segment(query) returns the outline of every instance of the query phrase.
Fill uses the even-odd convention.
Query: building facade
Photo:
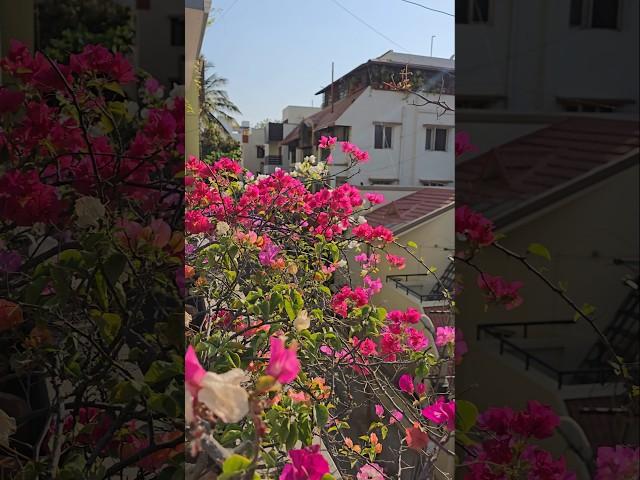
[[[318,139],[324,135],[337,137],[339,141],[349,141],[369,152],[370,161],[359,166],[359,171],[348,179],[349,183],[360,186],[383,185],[420,186],[453,184],[454,180],[454,64],[453,60],[398,53],[391,51],[360,65],[318,92],[323,95],[322,109],[302,121],[282,142],[283,167],[289,166],[312,154],[321,159],[321,153],[317,148]],[[338,149],[333,156],[332,173],[337,174],[346,166],[346,158]],[[336,183],[346,182],[348,178],[337,176]]]

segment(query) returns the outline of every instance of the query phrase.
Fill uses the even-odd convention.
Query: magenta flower
[[[356,476],[357,480],[384,480],[383,468],[376,463],[370,463],[361,467],[358,472]]]
[[[628,480],[637,479],[640,474],[640,448],[636,448],[619,445],[615,447],[599,447],[597,451],[597,470],[595,480]]]
[[[367,193],[366,192],[365,197],[372,205],[376,204],[380,204],[384,202],[384,196],[383,194],[375,193]]]
[[[295,347],[286,348],[283,341],[277,337],[270,337],[270,356],[269,363],[265,371],[267,375],[273,376],[276,380],[282,384],[287,384],[296,378],[300,370],[300,363],[297,357]]]
[[[448,344],[453,344],[455,341],[455,327],[442,326],[444,327],[437,327],[436,332],[436,338],[435,342],[438,347],[442,347]]]
[[[402,391],[411,395],[414,393],[414,383],[412,377],[408,374],[404,374],[399,378],[398,385],[399,387]]]
[[[191,345],[189,345],[186,352],[185,359],[185,384],[193,396],[197,398],[197,393],[200,388],[201,383],[207,371],[201,365],[194,349]]]
[[[297,450],[290,450],[288,452],[291,462],[286,465],[279,476],[279,480],[319,480],[330,471],[329,466],[327,462],[319,451],[320,445],[313,445]]]
[[[383,417],[384,413],[384,408],[382,405],[378,404],[376,404],[375,407],[375,412],[378,417]]]
[[[413,351],[420,351],[425,349],[428,345],[428,340],[425,336],[423,332],[409,327],[406,331],[408,335],[406,343]]]
[[[404,417],[404,416],[402,412],[398,410],[393,410],[390,414],[390,424],[395,424],[393,423],[400,422]]]
[[[490,302],[498,303],[505,306],[506,310],[510,310],[517,307],[523,303],[523,300],[519,293],[524,284],[519,281],[509,282],[500,276],[493,276],[486,273],[478,274],[477,283],[480,288],[485,291],[485,301]]]
[[[477,147],[471,144],[470,137],[467,132],[457,132],[455,136],[455,153],[456,157],[457,157],[467,152],[477,151]]]
[[[278,247],[271,243],[267,243],[262,249],[259,254],[259,260],[262,265],[266,266],[270,266],[274,264],[277,256],[280,250]]]
[[[337,137],[325,136],[321,136],[319,141],[319,145],[318,145],[320,149],[327,149],[332,147],[336,144],[337,140]]]
[[[372,355],[377,354],[377,346],[373,340],[367,338],[362,341],[358,343],[358,348],[361,354],[365,356],[369,356]]]
[[[445,402],[443,397],[439,397],[434,404],[424,407],[421,412],[423,416],[437,424],[445,424],[445,427],[450,431],[455,430],[455,401]]]

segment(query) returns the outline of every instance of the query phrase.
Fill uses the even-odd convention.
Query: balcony
[[[275,142],[279,142],[283,140],[283,124],[279,123],[269,122],[265,129],[265,143]]]
[[[390,275],[386,277],[386,282],[392,282],[395,287],[416,298],[421,302],[426,302],[443,300],[444,296],[438,287],[436,280],[432,274],[408,274],[406,275]]]
[[[488,342],[492,340],[500,355],[508,355],[522,362],[524,370],[534,369],[556,380],[558,389],[566,385],[603,384],[621,380],[614,373],[613,368],[604,362],[596,366],[586,367],[582,364],[576,363],[576,354],[568,348],[571,344],[563,340],[576,335],[576,320],[557,320],[553,321],[508,322],[481,324],[477,326],[476,339]],[[638,364],[628,363],[627,367],[634,378],[638,378]],[[544,328],[546,333],[542,335],[536,335],[536,327]]]

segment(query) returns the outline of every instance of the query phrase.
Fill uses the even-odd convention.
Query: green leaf
[[[413,241],[408,241],[407,244],[408,247],[416,249],[418,248],[418,245]]]
[[[321,404],[316,404],[314,408],[315,423],[322,429],[328,421],[329,417],[329,410],[325,405]]]
[[[121,403],[127,403],[139,395],[139,388],[134,382],[130,381],[122,381],[115,387],[112,393],[112,398],[114,402]]]
[[[325,473],[321,479],[322,480],[335,480],[335,477],[332,475],[328,473],[326,475]]]
[[[586,303],[580,308],[580,310],[584,315],[588,317],[589,316],[596,310],[596,307],[590,304]],[[582,317],[578,311],[574,315],[573,319],[574,321],[578,321]]]
[[[537,243],[534,243],[530,244],[527,250],[528,252],[533,254],[544,258],[549,261],[551,260],[551,255],[549,251],[544,245]]]
[[[176,376],[180,376],[183,374],[182,367],[172,362],[163,361],[157,360],[152,363],[145,375],[144,379],[147,384],[154,384],[171,379]]]
[[[124,92],[118,82],[108,82],[103,85],[104,88],[108,90],[118,94],[122,96],[125,96]]]
[[[181,413],[181,409],[177,402],[173,398],[166,394],[162,393],[152,393],[148,400],[148,405],[151,410],[156,412],[165,414],[170,417],[177,417]]]
[[[244,473],[251,465],[252,461],[247,458],[237,454],[233,454],[225,460],[222,467],[223,473],[218,476],[218,480],[230,480],[235,478],[239,478],[238,474]],[[259,480],[259,474],[254,473],[252,477],[253,480]]]
[[[288,299],[284,299],[284,304],[285,310],[290,320],[290,321],[294,321],[296,317],[296,314],[294,310],[291,301]]]
[[[286,446],[287,450],[289,450],[294,447],[296,443],[298,440],[298,429],[296,424],[295,423],[290,425],[289,430],[289,434],[286,440]]]
[[[111,285],[115,285],[119,280],[127,264],[127,258],[123,255],[119,253],[110,256],[105,262],[103,266],[103,271],[106,279]]]
[[[456,426],[458,430],[465,433],[470,431],[470,430],[476,423],[479,412],[476,406],[471,402],[463,400],[458,400],[456,403]]]
[[[116,314],[112,313],[103,313],[96,318],[100,334],[107,342],[113,341],[119,331],[121,327],[122,321],[120,316]]]

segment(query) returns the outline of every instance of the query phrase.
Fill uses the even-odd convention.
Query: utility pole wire
[[[330,0],[335,4],[350,15],[360,22],[379,35],[403,50],[407,52],[410,50],[399,44],[384,34],[368,23],[351,11],[345,7],[336,0]]]
[[[415,5],[427,10],[434,12],[443,14],[451,17],[455,17],[455,14],[451,14],[451,13],[432,8],[426,6],[419,3],[408,0],[400,0],[402,1],[409,4]]]

